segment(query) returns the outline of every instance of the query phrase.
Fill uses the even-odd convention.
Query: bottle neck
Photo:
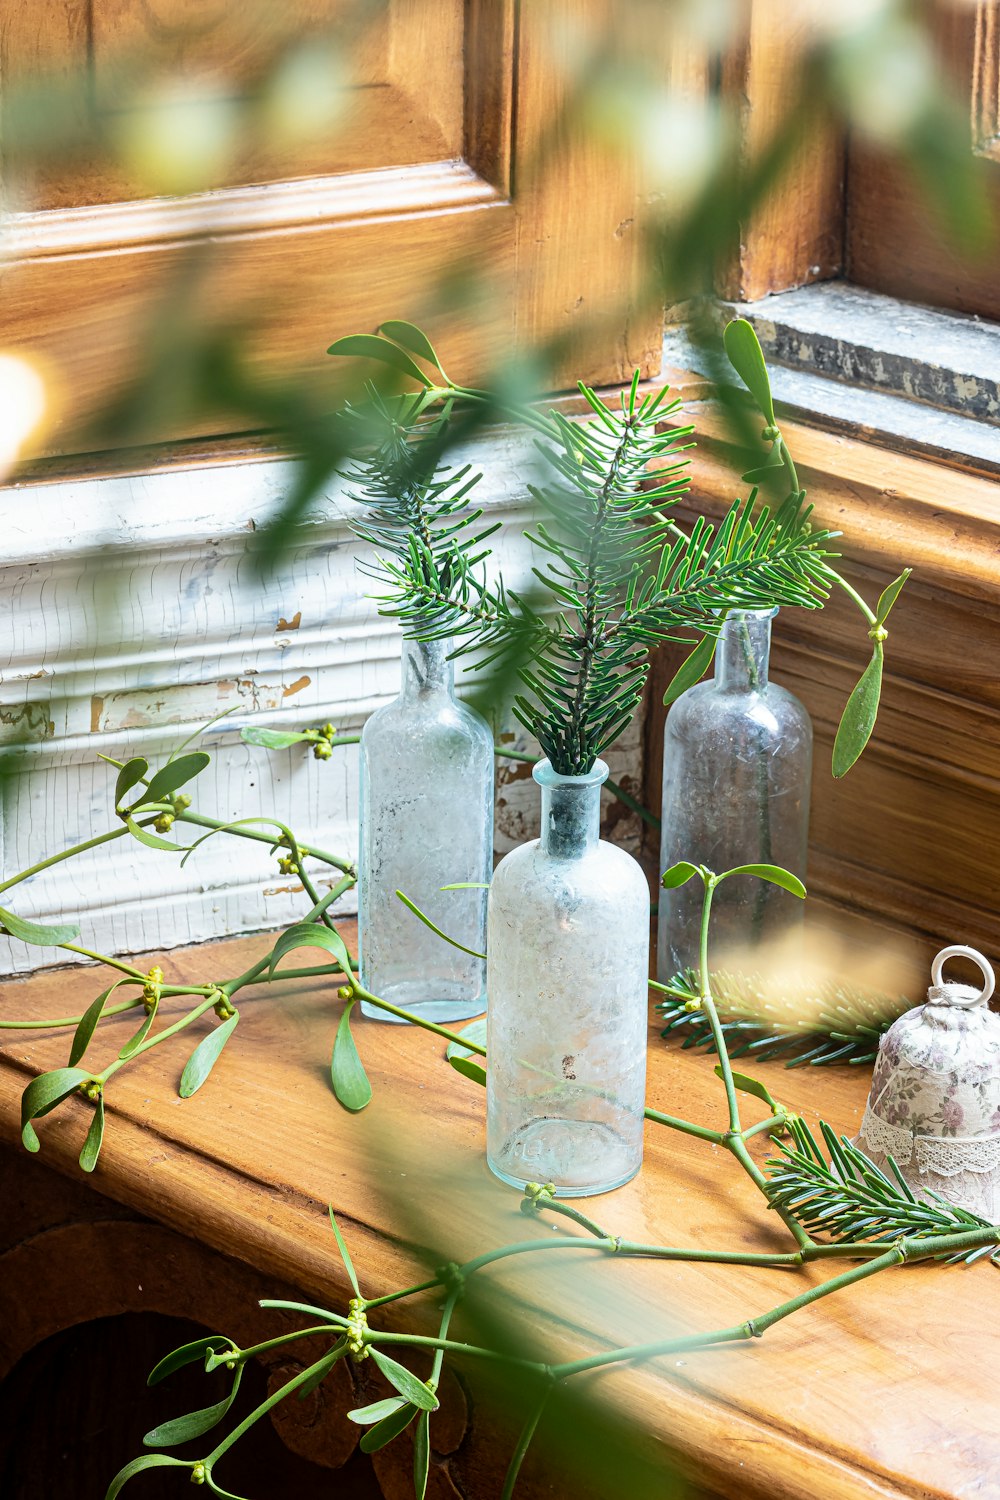
[[[767,688],[772,620],[777,610],[755,612],[735,611],[729,615],[721,630],[716,653],[715,676],[716,687],[723,691],[762,692]]]
[[[564,776],[554,771],[547,760],[542,760],[534,767],[533,776],[541,788],[541,845],[544,852],[554,858],[578,858],[597,845],[600,837],[600,787],[608,775],[608,767],[598,759],[589,773],[578,776]]]
[[[445,694],[451,698],[454,688],[454,664],[447,658],[453,644],[450,639],[421,641],[404,638],[402,650],[401,698],[411,699],[432,695]]]

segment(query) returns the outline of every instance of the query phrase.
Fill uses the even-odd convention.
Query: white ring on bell
[[[935,957],[931,966],[931,975],[932,985],[938,988],[942,983],[942,971],[944,963],[949,959],[955,957],[964,957],[970,959],[980,968],[984,981],[984,987],[981,993],[968,1003],[973,1004],[986,1004],[993,995],[995,988],[995,973],[990,963],[978,950],[966,945],[952,945],[940,950]]]

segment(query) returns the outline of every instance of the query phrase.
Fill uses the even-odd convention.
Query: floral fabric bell
[[[996,983],[990,963],[974,949],[960,945],[944,948],[933,960],[927,1003],[901,1015],[882,1038],[862,1124],[855,1142],[880,1169],[889,1172],[887,1158],[891,1154],[903,1178],[918,1196],[927,1199],[932,1193],[993,1223],[1000,1221],[1000,1017],[987,1007]],[[982,969],[983,989],[941,981],[945,960],[958,956],[970,958]]]

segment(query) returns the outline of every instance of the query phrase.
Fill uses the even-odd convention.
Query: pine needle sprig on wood
[[[752,1056],[766,1061],[784,1056],[786,1068],[837,1063],[855,1065],[873,1062],[882,1035],[911,1002],[905,997],[869,993],[838,982],[822,981],[816,987],[815,1004],[791,1003],[768,995],[768,983],[762,975],[713,970],[711,980],[724,1035],[731,1057]],[[690,972],[673,976],[658,1007],[665,1023],[661,1036],[680,1041],[682,1048],[715,1048],[708,1020],[700,1008],[689,1008],[699,999],[696,977]]]
[[[820,1129],[829,1155],[823,1153],[812,1131],[799,1116],[790,1119],[791,1141],[776,1142],[781,1155],[768,1161],[768,1195],[773,1206],[793,1215],[808,1232],[833,1242],[889,1242],[902,1238],[926,1238],[991,1227],[985,1219],[932,1195],[933,1202],[917,1199],[890,1157],[891,1176],[883,1172],[847,1139],[821,1120]],[[995,1255],[1000,1247],[995,1242],[952,1257],[969,1263],[985,1255]]]

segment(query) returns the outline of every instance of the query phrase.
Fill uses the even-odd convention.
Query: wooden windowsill
[[[483,1156],[483,1092],[446,1068],[442,1042],[409,1028],[358,1021],[355,1034],[375,1089],[374,1102],[360,1117],[342,1111],[328,1089],[327,1062],[340,1006],[332,983],[317,980],[308,987],[259,989],[241,1005],[242,1023],[203,1090],[185,1102],[174,1091],[189,1044],[167,1045],[116,1078],[108,1093],[108,1129],[93,1189],[341,1311],[349,1294],[324,1211],[333,1203],[369,1297],[414,1280],[407,1240],[433,1246],[432,1266],[526,1236],[517,1196],[491,1179]],[[733,1500],[960,1500],[1000,1472],[1000,1434],[988,1372],[1000,1351],[1000,1280],[982,1264],[975,1270],[920,1266],[886,1273],[790,1318],[751,1346],[660,1360],[601,1377],[603,1397],[678,1457],[684,1470]],[[554,1357],[570,1357],[615,1343],[723,1327],[766,1310],[832,1271],[814,1266],[802,1273],[633,1261],[607,1266],[600,1257],[555,1253],[496,1274],[523,1304],[559,1306],[562,1319],[539,1315],[535,1327]],[[784,1232],[747,1179],[719,1149],[650,1125],[644,1169],[628,1187],[585,1206],[611,1232],[644,1242],[764,1251],[789,1249]],[[650,1031],[649,1105],[710,1125],[723,1124],[721,1089],[708,1058],[664,1046],[654,1019]],[[849,1135],[857,1129],[869,1077],[866,1069],[785,1070],[780,1064],[753,1065],[775,1094],[813,1122],[821,1115]],[[68,1033],[4,1032],[0,1044],[0,1135],[16,1143],[20,1094],[32,1075],[66,1061]],[[81,1011],[96,989],[89,970],[5,982],[0,991],[2,1014],[30,1016]],[[195,983],[243,969],[266,945],[260,936],[178,951],[163,960],[169,978]],[[75,1101],[40,1123],[43,1161],[75,1177],[88,1111]],[[135,1024],[128,1018],[100,1030],[94,1055],[110,1056]],[[761,1118],[757,1101],[746,1100],[746,1120]],[[268,1313],[259,1314],[260,1339],[269,1337]],[[757,1136],[753,1154],[762,1161],[768,1149]]]

